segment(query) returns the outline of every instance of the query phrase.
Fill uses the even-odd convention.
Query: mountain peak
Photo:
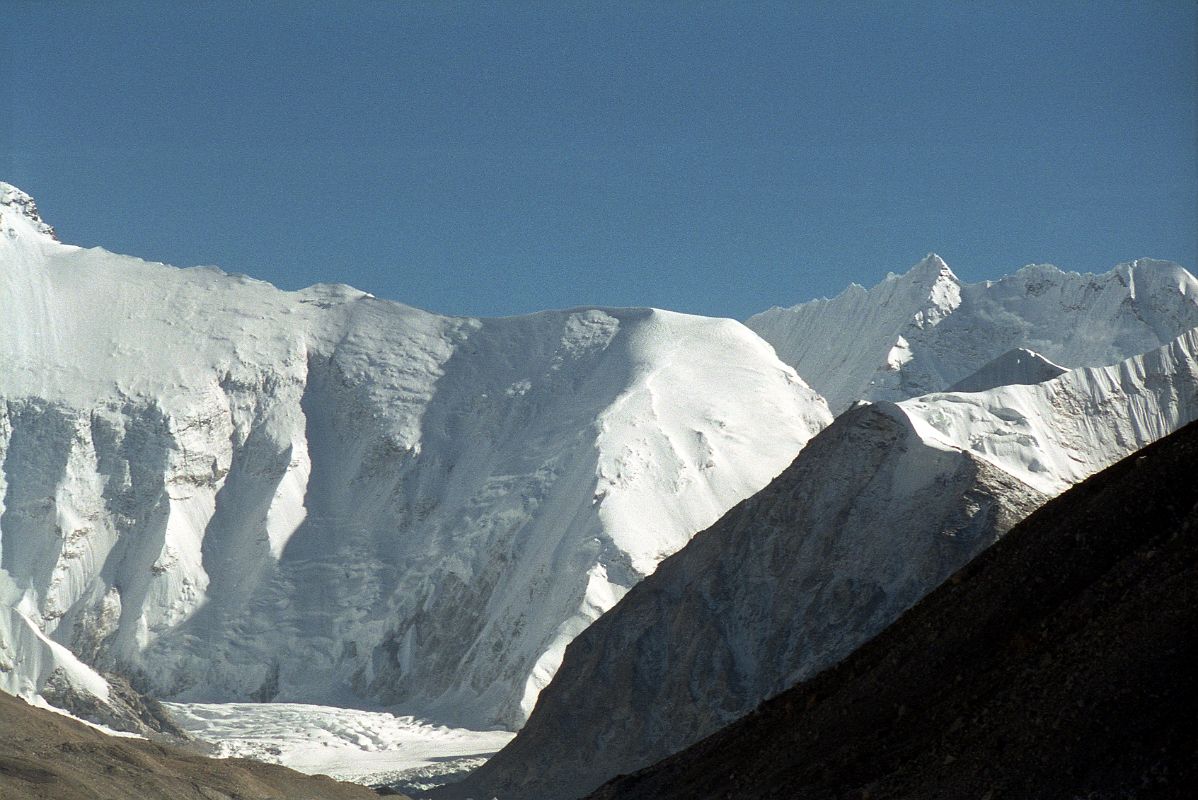
[[[907,276],[916,279],[927,280],[934,283],[942,279],[948,279],[956,283],[960,283],[959,279],[944,260],[935,253],[930,253],[908,271]]]
[[[0,181],[0,230],[12,237],[16,237],[16,229],[12,227],[10,223],[12,217],[25,220],[32,225],[37,232],[57,240],[53,227],[43,221],[39,214],[35,201],[29,194],[10,184]]]
[[[913,316],[913,323],[920,328],[933,326],[952,313],[961,302],[960,292],[961,282],[943,259],[931,252],[903,276],[918,292],[924,302],[924,307]]]

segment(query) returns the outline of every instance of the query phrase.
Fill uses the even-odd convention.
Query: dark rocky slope
[[[664,563],[570,645],[562,666],[519,735],[496,756],[458,784],[441,787],[434,795],[443,800],[498,797],[504,800],[554,800],[581,796],[616,775],[645,767],[704,738],[756,708],[765,699],[843,659],[1046,500],[1042,494],[970,452],[928,446],[914,430],[907,416],[891,403],[853,408],[815,438],[787,470]]]
[[[1168,798],[1198,796],[1198,579],[1198,425],[1192,424],[1088,480],[1044,506],[848,659],[764,703],[758,710],[686,750],[637,773],[614,779],[591,798],[964,798]]]
[[[241,759],[216,760],[145,740],[109,736],[62,715],[29,706],[21,699],[0,691],[0,799],[7,800],[221,800],[364,800],[378,796],[366,787],[338,782],[323,776],[312,777],[278,766]]]

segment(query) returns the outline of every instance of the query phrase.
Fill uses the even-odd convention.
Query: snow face
[[[749,711],[766,698],[836,662],[879,631],[1050,496],[1198,417],[1198,328],[1165,347],[1109,367],[1072,370],[1047,383],[1003,387],[977,394],[933,394],[896,404],[885,402],[851,408],[819,435],[775,481],[691,541],[571,644],[561,668],[517,739],[460,785],[447,787],[440,797],[533,798],[579,796],[617,774],[632,772],[694,742]]]
[[[108,701],[109,685],[105,679],[79,660],[66,648],[49,638],[13,604],[0,605],[0,691],[31,699],[37,698],[41,689],[56,672],[62,674],[71,685],[94,696],[101,701]],[[14,583],[5,572],[0,571],[0,594],[9,593],[13,600]]]
[[[774,346],[780,358],[791,365],[839,412],[858,399],[897,401],[951,387],[1002,354],[1016,348],[1030,348],[1065,368],[1107,365],[1163,345],[1198,324],[1198,279],[1176,264],[1143,258],[1098,275],[1063,272],[1050,265],[1030,265],[996,282],[963,284],[938,256],[931,255],[903,276],[892,275],[870,290],[854,285],[834,299],[816,300],[789,308],[774,308],[750,318],[746,324]]]
[[[461,726],[519,725],[560,662],[565,644],[690,536],[772,479],[830,418],[825,404],[758,337],[738,323],[643,309],[579,309],[492,320],[440,317],[340,286],[318,286],[294,293],[211,268],[180,269],[53,241],[20,197],[2,208],[7,235],[0,237],[0,326],[6,350],[0,369],[0,565],[10,574],[12,603],[32,625],[94,667],[133,675],[161,696],[193,701],[280,700],[336,704],[379,703]]]

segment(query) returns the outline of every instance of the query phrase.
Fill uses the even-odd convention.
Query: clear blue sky
[[[1091,272],[1137,256],[1167,257],[1193,269],[1198,255],[1198,6],[1188,0],[1128,2],[540,3],[92,3],[7,1],[1,23],[0,177],[31,191],[64,240],[182,265],[215,264],[290,288],[332,280],[438,312],[492,316],[576,305],[646,305],[741,318],[766,307],[837,293],[850,281],[870,284],[936,250],[967,280],[996,277],[1033,260]]]

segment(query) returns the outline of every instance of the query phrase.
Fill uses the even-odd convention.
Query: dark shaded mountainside
[[[1175,798],[1198,796],[1198,579],[1198,424],[1191,424],[1091,478],[1041,508],[875,638],[838,665],[778,695],[747,716],[689,748],[635,774],[617,777],[590,798],[962,798]]]
[[[65,716],[31,706],[13,696],[0,691],[0,800],[253,800],[363,800],[378,796],[364,786],[337,782],[324,776],[308,776],[280,766],[241,759],[219,760],[192,754],[181,749],[139,739],[111,737]]]

